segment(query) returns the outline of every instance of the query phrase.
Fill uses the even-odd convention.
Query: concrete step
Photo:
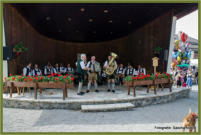
[[[115,103],[113,104],[106,104],[90,105],[81,105],[81,111],[84,112],[94,112],[109,111],[113,111],[128,110],[134,108],[134,105],[131,103]]]

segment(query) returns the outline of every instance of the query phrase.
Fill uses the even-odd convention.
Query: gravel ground
[[[188,114],[189,108],[191,108],[193,112],[198,112],[198,86],[193,86],[191,93],[189,98],[179,99],[173,102],[168,103],[135,108],[130,111],[106,112],[90,112],[84,113],[79,111],[63,110],[35,110],[21,109],[7,108],[3,108],[3,131],[6,132],[181,132],[181,129],[175,129],[174,127],[181,128],[183,118]],[[167,129],[160,129],[165,128]]]

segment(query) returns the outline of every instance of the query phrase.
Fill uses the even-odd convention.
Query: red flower
[[[58,73],[54,73],[55,77],[57,74]]]
[[[39,80],[37,76],[36,75],[35,80],[39,81],[37,80]]]
[[[52,76],[48,75],[48,79],[49,78]]]
[[[53,72],[52,74],[51,72],[51,76],[54,76]]]
[[[9,75],[10,76],[12,76],[11,72]]]
[[[148,77],[150,77],[149,73],[147,76]]]
[[[18,75],[18,79],[21,79],[23,77],[19,76]]]
[[[43,76],[41,76],[40,79],[43,80]]]
[[[132,80],[136,79],[134,78],[136,77],[132,77]]]
[[[72,78],[71,76],[71,80],[74,80],[73,76]]]
[[[58,81],[59,80],[56,76],[55,79],[55,81]]]
[[[32,82],[32,78],[28,79],[31,81],[29,82]]]
[[[25,83],[27,80],[27,78],[24,78]]]
[[[137,77],[138,80],[140,80],[140,77]]]
[[[65,80],[67,76],[63,76],[63,77]]]
[[[71,74],[68,76],[73,76]]]
[[[168,77],[170,77],[170,74],[167,74]]]
[[[15,77],[12,77],[13,82],[15,79]]]
[[[60,75],[62,74],[58,74],[58,77],[62,76]]]
[[[141,77],[141,79],[144,79],[144,77]]]

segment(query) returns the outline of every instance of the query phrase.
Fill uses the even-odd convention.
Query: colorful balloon
[[[180,36],[181,36],[181,39],[183,43],[185,43],[187,39],[187,36],[183,31]]]
[[[179,40],[175,40],[175,50],[178,50],[179,48]]]
[[[177,62],[180,63],[181,61],[181,57],[179,55],[177,58]]]

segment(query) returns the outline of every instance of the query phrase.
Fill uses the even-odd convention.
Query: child
[[[188,75],[187,80],[186,82],[188,87],[192,87],[192,71],[189,71]]]

